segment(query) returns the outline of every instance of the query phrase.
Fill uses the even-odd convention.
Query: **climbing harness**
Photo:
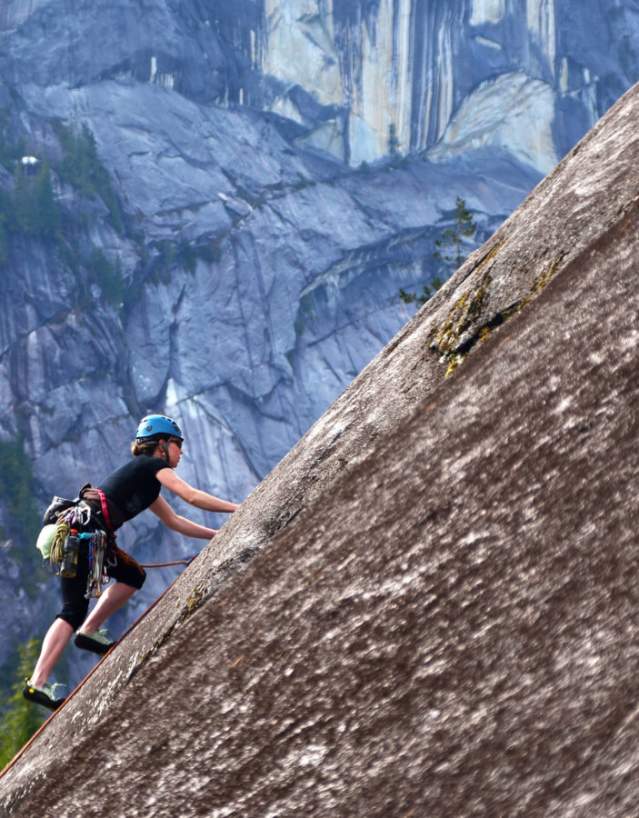
[[[55,496],[44,515],[45,526],[40,533],[36,544],[45,559],[49,559],[54,572],[60,576],[69,578],[76,577],[80,548],[86,545],[87,549],[89,568],[85,598],[95,598],[101,595],[102,587],[111,580],[104,567],[116,564],[116,541],[106,496],[101,489],[86,485],[80,490],[80,496],[75,501]],[[149,569],[188,565],[197,555],[173,561],[141,564],[142,568]],[[95,507],[99,502],[99,510]]]
[[[99,500],[99,509],[83,498],[90,486],[86,485],[80,490],[79,497],[74,500],[70,500],[55,496],[44,514],[44,527],[40,533],[36,544],[45,559],[48,558],[54,572],[65,579],[77,576],[78,564],[80,552],[86,548],[89,569],[85,598],[99,597],[102,592],[102,586],[110,581],[104,566],[112,563],[114,558],[109,552],[114,550],[115,540],[105,494],[99,489],[91,489],[94,493],[91,499]]]

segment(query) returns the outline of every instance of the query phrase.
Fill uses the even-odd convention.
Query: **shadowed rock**
[[[5,815],[100,814],[206,816],[627,816],[636,809],[639,733],[636,635],[639,615],[636,585],[639,555],[633,517],[638,492],[639,302],[636,285],[639,246],[637,190],[639,87],[620,101],[597,127],[374,361],[261,485],[211,545],[66,706],[2,780],[0,802]]]

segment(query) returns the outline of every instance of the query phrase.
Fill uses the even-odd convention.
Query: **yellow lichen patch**
[[[192,590],[185,603],[184,610],[184,615],[188,616],[194,612],[202,603],[204,596],[204,592],[201,588],[197,587]]]
[[[463,355],[458,354],[456,355],[452,355],[448,360],[448,365],[445,374],[446,378],[450,377],[456,370],[460,366],[464,359]]]
[[[557,258],[552,261],[547,268],[540,273],[534,280],[528,294],[522,300],[519,305],[519,312],[531,301],[542,292],[558,271],[561,262],[561,258]]]
[[[473,274],[475,278],[489,265],[491,266],[484,272],[477,287],[469,289],[456,301],[443,324],[435,330],[434,344],[446,357],[451,355],[461,335],[479,313],[492,280],[489,273],[492,266],[491,263],[502,246],[504,241],[499,241],[494,244],[473,270]]]
[[[477,286],[466,291],[454,304],[444,322],[436,332],[434,342],[439,351],[445,355],[453,355],[462,335],[471,325],[481,312],[492,281],[491,275],[487,271],[482,277]]]
[[[245,659],[245,655],[241,655],[236,658],[230,663],[229,663],[228,667],[230,670],[234,670],[238,668],[242,663]]]
[[[545,272],[540,273],[536,278],[531,289],[531,293],[535,295],[539,294],[553,278],[558,270],[561,259],[558,258],[552,261]]]
[[[440,326],[435,336],[435,344],[440,351],[445,352],[449,351],[457,335],[457,324],[459,316],[464,314],[465,308],[470,293],[465,293],[453,306],[447,317],[446,321]]]
[[[563,257],[559,257],[551,262],[534,280],[528,292],[522,299],[492,316],[490,320],[479,327],[471,334],[463,337],[473,326],[481,315],[492,283],[489,266],[475,286],[467,289],[453,305],[444,322],[433,332],[432,348],[441,353],[441,362],[446,364],[445,376],[449,378],[463,362],[467,354],[476,343],[485,341],[493,331],[523,310],[525,306],[542,292],[558,271]],[[502,243],[498,243],[490,250],[477,267],[474,272],[480,271],[496,254]]]

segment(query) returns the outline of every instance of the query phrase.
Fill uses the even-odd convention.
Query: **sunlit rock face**
[[[466,98],[454,116],[437,145],[428,152],[428,157],[434,160],[465,154],[481,147],[503,148],[523,162],[548,173],[559,160],[555,146],[552,124],[554,118],[555,100],[551,86],[543,81],[531,79],[523,73],[501,75],[497,80],[489,80],[483,83]]]
[[[504,115],[522,83],[527,87],[517,102],[528,114],[519,118],[515,112],[498,141],[508,132],[507,147],[545,174],[565,151],[638,76],[637,53],[639,19],[632,3],[557,3],[552,0],[530,0],[517,4],[503,0],[398,0],[340,0],[330,3],[309,0],[266,1],[261,70],[285,83],[281,93],[272,104],[276,110],[292,112],[291,86],[300,85],[325,107],[336,106],[335,128],[344,136],[341,145],[334,134],[331,147],[354,164],[384,155],[395,140],[403,152],[428,149],[442,140],[444,153],[451,138],[449,127],[471,133],[476,144],[486,144],[502,126]],[[319,130],[318,139],[325,140],[326,125]],[[294,65],[301,66],[301,73],[295,76]]]
[[[44,85],[69,82],[76,84],[107,77],[158,83],[201,101],[247,104],[279,114],[301,126],[300,139],[355,165],[387,155],[391,143],[403,153],[428,150],[444,139],[450,126],[474,133],[474,140],[484,145],[502,124],[506,107],[514,76],[526,82],[525,103],[528,117],[512,118],[505,132],[513,132],[507,148],[544,174],[639,76],[639,16],[633,2],[556,2],[552,0],[306,0],[243,0],[239,3],[186,0],[177,12],[167,0],[155,0],[141,11],[126,1],[11,0],[0,13],[0,31],[5,30],[5,71],[20,82]],[[534,146],[532,154],[522,143],[522,137]]]

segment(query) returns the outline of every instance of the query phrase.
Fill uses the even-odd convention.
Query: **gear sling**
[[[107,499],[103,491],[88,484],[80,490],[79,497],[74,500],[54,497],[44,516],[45,525],[38,539],[37,545],[44,557],[49,559],[54,571],[61,579],[63,607],[57,617],[66,621],[75,629],[79,628],[86,617],[90,598],[101,596],[103,586],[112,578],[137,589],[141,588],[146,576],[142,567],[127,554],[117,547]]]

